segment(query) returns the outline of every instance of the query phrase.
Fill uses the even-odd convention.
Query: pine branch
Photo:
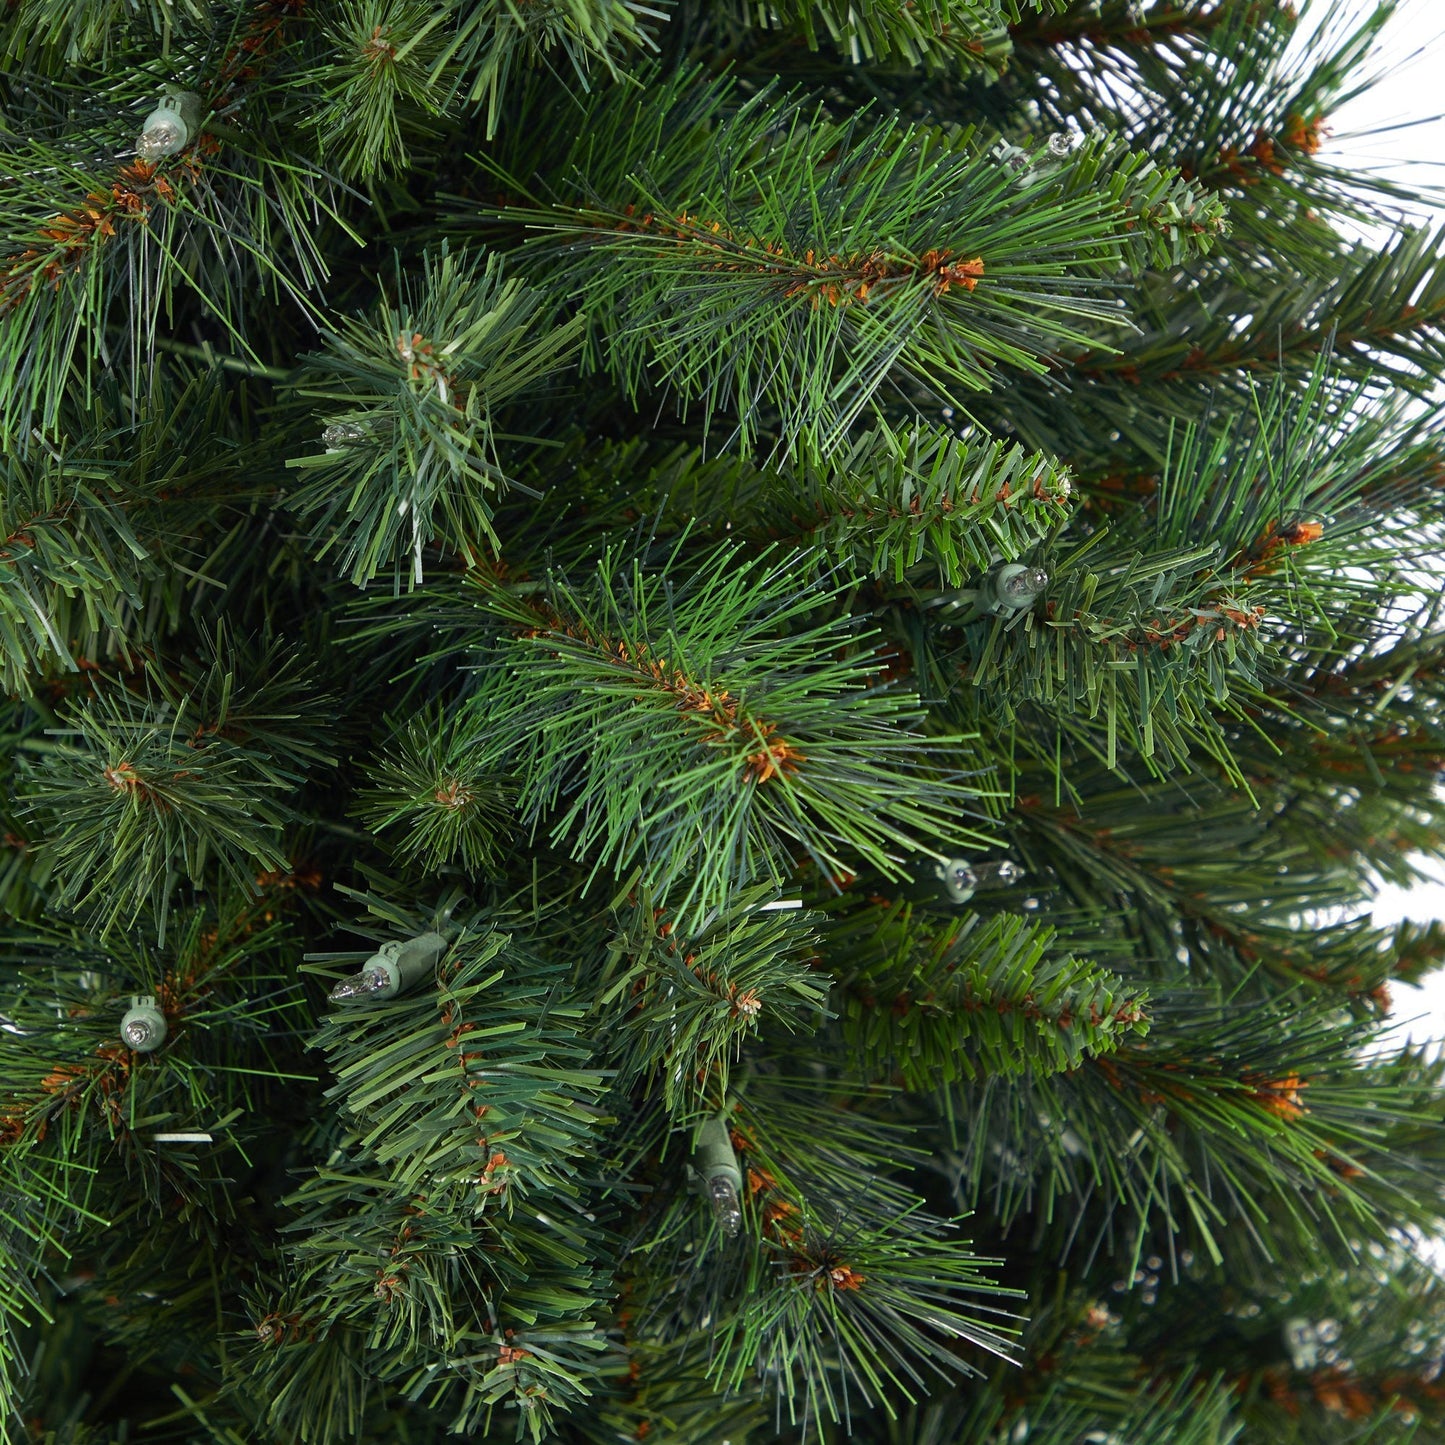
[[[143,929],[102,942],[56,924],[11,925],[0,937],[0,972],[8,979],[5,1026],[0,1032],[0,1191],[6,1217],[27,1241],[0,1289],[0,1313],[46,1317],[47,1305],[31,1284],[74,1256],[79,1268],[92,1260],[100,1240],[121,1241],[165,1218],[202,1217],[232,1226],[235,1155],[271,1125],[267,1108],[302,1079],[282,1042],[298,1026],[298,996],[276,978],[276,955],[287,943],[283,926],[260,900],[223,895],[214,907],[192,909],[173,917],[164,946]],[[168,1023],[163,1043],[152,1052],[132,1052],[119,1030],[128,1001],[137,994],[154,996]],[[0,1402],[13,1403],[25,1361],[9,1348],[0,1351]],[[173,1142],[176,1134],[205,1139],[205,1148]],[[214,1301],[208,1289],[203,1317],[214,1321]],[[146,1284],[160,1287],[152,1256]]]
[[[393,745],[370,771],[371,786],[358,791],[355,813],[377,832],[404,825],[406,831],[393,846],[398,860],[415,861],[430,871],[456,861],[470,874],[494,871],[502,861],[512,827],[515,787],[497,777],[476,770],[458,717],[437,706],[395,728]]]
[[[311,121],[321,154],[346,179],[363,180],[404,170],[411,158],[407,140],[433,142],[444,128],[438,123],[451,109],[434,82],[441,37],[431,33],[437,8],[414,0],[349,0],[323,19],[322,36],[333,52],[329,70],[318,66],[319,105]]]
[[[619,545],[645,515],[653,534],[713,540],[742,536],[757,543],[813,548],[831,564],[860,578],[960,587],[972,572],[985,570],[997,559],[1013,560],[1038,542],[1067,514],[1073,489],[1069,469],[1045,455],[971,433],[961,438],[946,427],[921,424],[898,432],[880,425],[816,465],[776,463],[764,465],[726,454],[709,458],[698,448],[683,445],[662,452],[642,438],[579,455],[575,480],[579,504],[585,507],[590,532],[614,528]],[[538,517],[534,550],[558,558],[577,533],[564,518],[550,535]]]
[[[572,352],[580,334],[580,319],[548,329],[543,296],[503,278],[499,258],[460,258],[443,247],[439,256],[427,256],[419,289],[410,288],[397,265],[394,300],[383,301],[375,324],[345,319],[327,336],[328,351],[310,356],[294,387],[296,398],[326,403],[325,453],[293,458],[287,463],[312,474],[288,498],[304,519],[321,558],[336,550],[352,581],[363,586],[389,565],[398,581],[405,568],[412,586],[422,583],[422,548],[434,541],[476,566],[485,545],[498,546],[489,496],[508,484],[498,456],[498,409],[539,384]]]
[[[283,824],[295,816],[291,801],[309,766],[332,761],[324,746],[295,726],[303,710],[321,701],[308,685],[305,668],[273,644],[239,660],[222,644],[212,650],[212,660],[179,685],[155,672],[142,695],[112,683],[91,699],[62,710],[61,741],[24,761],[23,811],[44,825],[43,851],[56,877],[55,902],[84,909],[104,934],[129,925],[148,907],[164,935],[168,901],[181,878],[201,884],[212,869],[244,890],[254,891],[256,871],[288,868],[280,837]],[[237,687],[237,673],[266,680]]]
[[[665,1110],[675,1117],[703,1110],[708,1096],[728,1097],[730,1073],[747,1041],[764,1032],[770,1036],[813,1031],[824,1016],[830,979],[813,971],[817,940],[810,915],[789,910],[764,912],[771,889],[744,889],[724,908],[693,931],[676,930],[663,910],[652,908],[643,897],[618,907],[618,934],[608,945],[612,958],[597,980],[599,1009],[604,1026],[608,1060],[617,1070],[617,1088],[628,1092],[642,1085],[654,1094],[659,1081]]]
[[[599,1401],[593,1422],[576,1421],[574,1439],[600,1443],[613,1440],[689,1441],[694,1445],[719,1445],[745,1437],[747,1431],[768,1431],[772,1416],[760,1400],[761,1390],[754,1382],[747,1382],[738,1390],[718,1393],[704,1371],[706,1364],[690,1341],[682,1340],[666,1346],[631,1344],[628,1384],[625,1397]]]
[[[482,4],[432,7],[429,18],[411,30],[400,55],[407,58],[417,46],[440,46],[441,52],[432,67],[427,80],[449,98],[486,106],[486,135],[490,139],[497,131],[504,98],[513,84],[514,72],[523,67],[556,69],[571,74],[582,91],[591,90],[594,74],[617,80],[622,74],[619,61],[630,52],[656,50],[655,22],[666,18],[673,0],[550,0],[522,7],[506,0],[485,0]]]
[[[768,90],[737,105],[728,87],[672,84],[662,105],[594,107],[569,156],[541,158],[521,141],[493,165],[507,190],[530,198],[499,216],[558,236],[532,244],[555,286],[589,311],[588,368],[609,371],[634,401],[656,377],[683,409],[698,403],[707,430],[729,417],[742,451],[775,426],[778,447],[816,458],[841,444],[847,431],[888,387],[949,403],[959,391],[987,391],[1002,365],[1040,372],[1046,351],[1084,336],[1081,325],[1126,325],[1102,290],[1139,239],[1147,252],[1169,235],[1168,250],[1206,248],[1223,223],[1221,211],[1107,136],[1089,142],[1069,160],[1016,177],[976,147],[971,134],[830,120]]]
[[[976,1352],[1010,1356],[1013,1332],[1009,1310],[976,1297],[1010,1295],[980,1272],[992,1261],[977,1259],[954,1237],[948,1222],[921,1212],[921,1201],[891,1175],[900,1162],[916,1156],[895,1127],[882,1126],[846,1101],[817,1088],[759,1076],[750,1080],[733,1116],[732,1140],[747,1179],[741,1238],[724,1240],[699,1200],[672,1191],[642,1248],[656,1255],[645,1277],[647,1291],[633,1296],[640,1336],[665,1340],[705,1322],[713,1333],[707,1373],[714,1385],[733,1392],[756,1374],[794,1423],[850,1422],[854,1410],[916,1396],[932,1377],[974,1375]]]
[[[1130,1445],[1231,1445],[1241,1438],[1242,1424],[1234,1418],[1234,1402],[1227,1383],[1218,1379],[1179,1381],[1154,1388],[1131,1379],[1112,1400],[1084,1370],[1095,1361],[1082,1361],[1077,1379],[1047,1386],[1021,1407],[1011,1400],[1007,1385],[994,1384],[989,1394],[970,1406],[946,1398],[909,1412],[894,1434],[897,1445],[950,1445],[954,1441],[979,1441],[983,1445],[1074,1445],[1078,1442],[1128,1441]]]
[[[1320,1259],[1350,1251],[1361,1237],[1385,1238],[1398,1219],[1430,1229],[1440,1209],[1433,1180],[1440,1162],[1431,1155],[1414,1156],[1404,1137],[1424,1123],[1430,1084],[1404,1066],[1388,1071],[1348,1057],[1339,1040],[1362,1037],[1369,1028],[1315,1006],[1304,1017],[1275,1002],[1248,1011],[1195,1009],[1170,1016],[1157,993],[1149,1041],[1094,1061],[1086,1070],[1010,1086],[991,1079],[958,1099],[971,1198],[987,1197],[1006,1223],[1027,1208],[1052,1219],[1064,1198],[1075,1200],[1062,1236],[1066,1248],[1079,1239],[1091,1258],[1124,1215],[1134,1243],[1133,1271],[1152,1229],[1177,1236],[1238,1268],[1255,1252],[1265,1260]],[[983,1158],[984,1140],[996,1156]],[[1038,1114],[1052,1122],[1039,1130]]]
[[[328,1093],[349,1120],[338,1150],[291,1197],[308,1298],[328,1320],[345,1319],[370,1330],[368,1373],[451,1415],[452,1430],[480,1429],[501,1400],[523,1405],[530,1439],[545,1439],[554,1411],[584,1398],[604,1342],[588,1318],[604,1285],[587,1261],[596,1242],[581,1218],[579,1175],[596,1142],[604,1075],[588,1067],[579,1032],[583,1011],[558,996],[566,969],[528,952],[492,919],[463,919],[433,982],[387,1003],[333,1011],[314,1040],[328,1055],[337,1082]],[[537,1215],[533,1198],[547,1201],[548,1216]]]
[[[254,485],[239,478],[240,456],[227,422],[228,395],[211,378],[158,376],[143,415],[108,387],[88,400],[96,415],[84,418],[75,442],[48,443],[37,432],[0,458],[4,479],[0,516],[0,685],[21,696],[33,692],[44,675],[91,668],[106,655],[134,665],[136,651],[153,645],[206,584],[223,510],[243,502]]]
[[[173,33],[197,33],[209,26],[211,7],[202,0],[147,0],[146,5],[120,6],[113,0],[81,0],[60,7],[38,0],[17,0],[0,25],[6,57],[23,61],[26,66],[50,74],[84,61],[119,61],[139,36],[166,53]]]
[[[949,738],[928,738],[914,730],[919,715],[914,697],[879,683],[879,659],[848,618],[830,618],[832,588],[799,585],[793,558],[740,565],[731,546],[686,578],[664,567],[650,574],[610,552],[576,585],[555,578],[542,593],[478,578],[481,603],[495,621],[515,631],[488,660],[466,705],[474,764],[515,777],[521,820],[569,846],[574,857],[621,874],[640,863],[643,887],[688,931],[753,880],[784,884],[800,857],[807,856],[829,877],[865,861],[889,877],[901,876],[904,858],[921,851],[941,859],[942,841],[975,836],[959,819],[979,793],[957,776]]]
[[[1048,1074],[1080,1068],[1086,1056],[1101,1056],[1148,1030],[1144,993],[1093,963],[1061,955],[1053,946],[1053,930],[1007,913],[934,922],[897,903],[886,910],[872,904],[836,914],[825,931],[823,959],[839,981],[842,1038],[851,1058],[915,1092],[929,1092],[957,1080],[1028,1073]]]
[[[900,5],[894,0],[872,0],[845,4],[838,0],[792,0],[764,7],[734,0],[737,22],[799,32],[812,50],[824,39],[856,65],[894,62],[912,67],[972,71],[991,76],[1006,68],[1011,52],[1008,24],[1027,10],[1063,11],[1068,0],[922,0],[918,4]]]
[[[132,162],[137,133],[157,101],[156,80],[139,68],[107,86],[102,102],[64,80],[27,86],[18,100],[31,132],[11,141],[0,160],[11,182],[0,205],[0,411],[11,434],[54,430],[61,400],[112,369],[137,377],[152,365],[161,322],[188,295],[257,361],[244,336],[256,296],[287,297],[311,316],[309,299],[327,275],[317,227],[322,216],[347,231],[336,207],[335,182],[287,142],[286,109],[259,103],[253,82],[280,53],[293,7],[284,0],[266,0],[252,16],[240,11],[215,39],[194,37],[173,58],[171,77],[198,96],[200,120],[174,152]],[[273,83],[266,93],[272,101],[285,91]]]
[[[1205,748],[1242,782],[1223,720],[1290,706],[1277,686],[1302,633],[1341,639],[1361,597],[1412,590],[1409,568],[1422,548],[1413,526],[1382,526],[1378,511],[1358,505],[1377,478],[1384,439],[1400,435],[1399,414],[1375,407],[1364,387],[1338,389],[1323,358],[1302,386],[1279,379],[1266,391],[1250,385],[1251,415],[1219,415],[1172,440],[1157,491],[1144,504],[1120,509],[1112,532],[1099,525],[1062,554],[1045,545],[1029,556],[1049,573],[1047,598],[1000,617],[962,622],[964,667],[970,685],[1053,710],[1065,706],[1105,723],[1108,766],[1116,764],[1120,729],[1132,753],[1181,760],[1193,746]],[[935,685],[944,690],[953,661],[940,650]],[[1368,568],[1375,588],[1365,589],[1352,568]]]

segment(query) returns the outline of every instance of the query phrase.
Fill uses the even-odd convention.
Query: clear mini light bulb
[[[1049,574],[1043,567],[1011,562],[995,564],[981,578],[977,587],[943,595],[924,605],[942,607],[946,625],[968,624],[986,616],[1007,616],[1028,609],[1045,593],[1050,580]]]
[[[743,1178],[732,1143],[725,1110],[708,1118],[698,1127],[694,1140],[692,1167],[701,1190],[708,1200],[714,1221],[725,1236],[735,1238],[742,1229],[741,1193]]]
[[[342,450],[365,440],[365,434],[362,428],[354,423],[341,422],[328,425],[322,433],[322,441],[328,451]]]
[[[173,89],[163,93],[156,107],[147,117],[136,145],[136,153],[142,161],[152,164],[180,152],[199,133],[203,116],[203,107],[199,96],[191,92]]]
[[[128,1048],[136,1052],[150,1052],[159,1048],[167,1036],[168,1028],[164,1014],[158,1006],[154,996],[132,996],[130,1007],[121,1019],[120,1028],[121,1038]]]
[[[720,1173],[708,1182],[708,1194],[714,1218],[727,1237],[735,1237],[740,1233],[742,1225],[742,1214],[738,1191],[732,1179]]]
[[[1008,859],[975,862],[962,858],[953,858],[934,865],[934,874],[942,885],[947,901],[955,905],[961,905],[969,901],[980,888],[1008,887],[1023,877],[1023,870],[1020,865]]]
[[[391,940],[381,946],[377,953],[367,960],[358,973],[337,983],[328,995],[332,1002],[347,1003],[381,1001],[397,995],[432,974],[448,946],[448,940],[441,933],[430,932],[409,940]]]
[[[1041,567],[1028,567],[1017,564],[1008,564],[990,572],[985,584],[990,585],[993,596],[993,610],[1018,611],[1032,604],[1046,589],[1050,575]]]

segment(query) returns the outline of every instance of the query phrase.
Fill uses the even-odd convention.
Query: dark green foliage
[[[606,1342],[583,1316],[602,1281],[589,1261],[600,1240],[581,1217],[580,1175],[600,1136],[605,1075],[587,1067],[579,1030],[582,1014],[558,996],[566,970],[541,959],[503,930],[506,922],[479,917],[465,921],[438,966],[435,985],[380,1008],[334,1010],[313,1042],[325,1052],[336,1082],[327,1094],[346,1126],[328,1156],[290,1199],[299,1287],[325,1332],[366,1337],[369,1371],[451,1413],[454,1430],[477,1429],[500,1401],[524,1410],[533,1438],[544,1438],[553,1402],[565,1407],[587,1392],[577,1373],[589,1374]],[[293,1349],[262,1371],[308,1368]],[[271,1418],[284,1422],[288,1406],[277,1400]],[[452,1360],[459,1348],[469,1357],[460,1371]],[[285,1308],[278,1308],[277,1334],[285,1334]],[[553,1218],[534,1213],[543,1199]]]
[[[714,538],[744,530],[761,545],[780,540],[815,548],[817,557],[856,576],[900,583],[907,579],[959,587],[998,558],[1012,560],[1025,553],[1066,516],[1074,486],[1066,469],[1047,455],[1000,442],[959,435],[945,426],[922,426],[901,435],[882,427],[864,432],[846,449],[816,465],[758,464],[726,454],[710,458],[702,449],[678,446],[657,457],[644,440],[624,443],[578,459],[578,489],[599,524],[608,508],[616,509],[618,533],[632,534],[640,511],[654,531]]]
[[[515,281],[503,281],[499,258],[466,261],[443,249],[439,257],[426,259],[419,295],[397,274],[397,300],[383,303],[374,322],[346,320],[328,335],[329,351],[309,358],[294,385],[297,397],[328,404],[317,420],[325,423],[325,452],[288,460],[312,475],[289,495],[290,505],[310,522],[319,558],[337,548],[339,563],[359,586],[387,568],[413,585],[421,583],[423,548],[436,541],[474,566],[496,542],[491,497],[508,481],[497,454],[497,409],[542,381],[576,344],[578,326],[547,327],[544,298]]]
[[[25,766],[24,807],[44,829],[44,848],[61,882],[55,902],[83,906],[105,931],[130,924],[149,904],[163,928],[170,896],[179,881],[201,882],[213,860],[227,879],[245,889],[256,872],[285,867],[280,828],[291,815],[288,800],[309,766],[330,761],[322,743],[297,727],[303,708],[324,706],[324,697],[306,685],[306,665],[275,644],[228,656],[219,651],[186,688],[163,678],[145,680],[141,692],[110,688],[62,716],[58,739]],[[259,681],[238,687],[237,670]]]
[[[1424,192],[1331,157],[1331,114],[1370,82],[1390,0],[1343,19],[1327,1],[1103,0],[19,0],[0,8],[0,1158],[0,1438],[67,1445],[1265,1445],[1442,1445],[1445,1297],[1413,1245],[1445,1227],[1445,1063],[1387,1030],[1445,954],[1440,922],[1374,923],[1376,890],[1426,879],[1445,854],[1445,556],[1441,229],[1400,217]],[[187,132],[168,155],[135,149],[157,99],[179,88]],[[167,1027],[148,1052],[120,1024],[141,999]]]
[[[767,911],[770,889],[753,887],[693,930],[675,927],[664,909],[654,909],[643,897],[618,908],[619,932],[609,946],[614,956],[600,978],[599,1008],[614,1041],[608,1053],[624,1084],[660,1081],[664,1106],[671,1115],[689,1114],[705,1105],[704,1090],[720,1089],[727,1095],[730,1072],[747,1041],[760,1033],[811,1032],[824,1016],[830,980],[814,972],[819,941],[809,916],[788,909]]]
[[[698,404],[705,432],[727,426],[745,452],[766,432],[807,456],[832,451],[887,387],[944,401],[989,388],[1004,364],[1043,373],[1050,349],[1091,335],[1079,325],[1122,321],[1102,284],[1133,247],[1131,232],[1168,234],[1170,251],[1206,249],[1222,227],[1222,209],[1105,137],[1089,141],[1072,157],[1016,176],[990,158],[971,132],[830,121],[821,110],[768,91],[740,101],[727,86],[701,87],[687,75],[632,106],[594,100],[568,157],[547,156],[537,177],[524,138],[500,179],[506,190],[539,198],[502,214],[560,235],[542,248],[560,288],[588,309],[588,369],[604,369],[636,400],[655,375],[683,409]],[[549,131],[563,119],[538,114],[531,124]]]
[[[102,92],[96,71],[28,69],[33,95],[13,73],[2,80],[6,106],[26,114],[24,129],[7,126],[0,152],[8,181],[0,205],[0,414],[11,436],[28,436],[33,424],[54,431],[67,393],[86,393],[119,365],[137,391],[145,390],[165,318],[191,298],[227,344],[247,348],[248,320],[259,310],[310,305],[327,273],[320,228],[324,217],[339,223],[336,187],[317,159],[296,143],[297,102],[282,86],[270,85],[267,103],[255,104],[239,82],[252,47],[274,49],[279,33],[241,7],[225,7],[217,17],[221,28],[207,40],[190,28],[161,68],[148,36],[142,66],[131,41],[126,61],[115,55]],[[201,97],[204,129],[179,152],[149,166],[132,159],[137,138],[165,83],[177,84]]]
[[[806,585],[807,568],[788,556],[739,566],[735,548],[725,546],[689,578],[663,568],[650,574],[609,552],[576,587],[558,578],[541,595],[482,579],[482,603],[495,619],[518,630],[502,640],[468,700],[471,755],[477,766],[514,776],[522,822],[623,875],[640,860],[654,900],[688,929],[756,878],[784,884],[798,849],[828,876],[867,863],[894,878],[903,873],[905,854],[984,838],[961,819],[978,795],[950,764],[953,739],[933,739],[914,729],[922,716],[916,696],[877,684],[881,659],[849,620],[827,616],[835,588]]]
[[[1108,972],[1073,958],[1050,956],[1053,930],[1008,914],[937,922],[916,918],[907,905],[885,908],[876,903],[841,912],[829,922],[825,955],[833,964],[843,1005],[843,1032],[848,1050],[882,1077],[897,1078],[907,1088],[924,1092],[958,1080],[1079,1069],[1086,1054],[1100,1056],[1148,1029],[1145,996]],[[957,1021],[961,1015],[970,1020],[962,1039]]]
[[[350,0],[325,19],[323,35],[333,52],[335,73],[323,90],[323,102],[313,119],[320,150],[349,179],[403,168],[409,158],[408,133],[440,133],[434,119],[445,113],[444,98],[438,95],[429,75],[439,46],[416,35],[431,11],[414,0]]]
[[[396,729],[393,746],[379,758],[372,773],[372,786],[358,792],[356,813],[376,832],[405,828],[395,839],[394,850],[398,859],[416,859],[423,867],[436,868],[456,861],[470,873],[492,871],[499,864],[512,827],[515,787],[493,775],[476,770],[458,714],[447,718],[442,708],[431,708]]]
[[[217,526],[226,507],[244,500],[238,444],[227,432],[226,397],[213,380],[193,379],[173,389],[170,377],[157,376],[145,416],[136,419],[123,399],[107,388],[84,437],[1,454],[0,529],[6,540],[0,556],[0,673],[9,692],[23,693],[27,676],[77,670],[82,660],[127,653],[129,647],[176,627],[178,613],[195,605],[208,558],[198,542],[202,534],[224,547],[226,534]]]

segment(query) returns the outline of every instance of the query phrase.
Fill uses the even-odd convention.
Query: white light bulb
[[[330,450],[338,450],[364,440],[365,434],[360,426],[350,423],[335,423],[326,427],[322,435],[323,444]]]
[[[134,1018],[125,1022],[122,1027],[123,1040],[133,1049],[142,1051],[152,1038],[153,1030],[149,1022],[141,1018]]]
[[[329,995],[330,1001],[345,1001],[371,998],[383,992],[389,987],[390,980],[386,972],[380,968],[365,970],[349,978],[341,980],[334,986]]]
[[[737,1190],[731,1178],[724,1175],[716,1175],[708,1182],[708,1194],[714,1218],[727,1237],[736,1237],[742,1228],[742,1215]]]
[[[1001,597],[1011,603],[1021,605],[1032,601],[1044,591],[1048,583],[1048,574],[1043,568],[1033,567],[1002,577],[998,583]]]
[[[136,147],[136,154],[148,164],[177,153],[185,146],[188,136],[186,128],[178,117],[167,117],[160,119],[153,119],[139,137]]]

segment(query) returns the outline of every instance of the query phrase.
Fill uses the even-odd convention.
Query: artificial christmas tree
[[[1371,926],[1371,893],[1443,852],[1440,427],[1421,402],[1445,377],[1445,271],[1436,234],[1400,219],[1398,188],[1329,167],[1320,150],[1330,112],[1364,84],[1393,0],[1306,43],[1283,0],[919,0],[760,4],[606,0],[14,0],[2,18],[0,665],[4,686],[0,971],[0,1403],[6,1439],[64,1442],[872,1442],[877,1445],[1204,1445],[1444,1439],[1445,1296],[1411,1245],[1445,1220],[1445,1065],[1387,1039],[1391,981],[1416,981],[1445,951],[1439,925]]]

